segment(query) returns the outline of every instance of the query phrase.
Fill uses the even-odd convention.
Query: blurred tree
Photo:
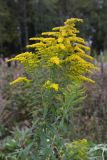
[[[105,41],[106,43],[107,35],[107,28],[106,30],[107,22],[107,17],[106,19],[107,11],[107,1],[105,0],[98,0],[94,2],[93,7],[91,12],[90,10],[90,26],[91,26],[90,28],[91,32],[90,34],[92,38],[92,50],[94,49],[98,55],[101,53],[102,50],[103,52],[106,46]]]
[[[31,17],[32,19],[32,23],[34,23],[34,26],[35,34],[40,34],[41,32],[50,30],[52,27],[56,25],[58,20],[56,10],[57,12],[57,0],[33,0],[29,3],[33,5],[32,13]]]
[[[96,52],[98,54],[102,51],[107,47],[106,43],[105,43],[107,39],[107,32],[106,30],[107,20],[106,16],[107,12],[107,1],[105,0],[72,0],[18,0],[0,0],[0,49],[1,53],[4,52],[8,54],[16,53],[25,50],[25,45],[28,44],[28,38],[40,34],[41,32],[50,30],[52,27],[60,25],[68,18],[73,17],[83,18],[85,22],[84,24],[85,24],[83,28],[81,28],[82,32],[83,33],[84,33],[83,37],[90,41],[92,46],[92,52]]]
[[[13,1],[5,0],[7,1],[0,0],[0,9],[1,7],[0,11],[2,11],[0,15],[0,35],[1,33],[0,37],[1,53],[5,54],[5,55],[9,54],[8,55],[13,52],[14,53],[16,53],[16,49],[17,50],[19,45],[18,42],[18,36],[17,23],[17,19],[14,14],[13,10],[14,6],[14,3],[10,3]]]
[[[6,24],[5,19],[8,20],[9,13],[7,9],[7,7],[4,1],[0,1],[0,56],[2,54],[3,50],[3,42],[7,39],[8,41],[8,38],[9,40],[8,35],[6,31],[5,24]]]
[[[57,17],[56,12],[56,1],[58,0],[6,0],[5,2],[2,0],[0,0],[0,19],[1,23],[2,21],[4,22],[0,24],[0,45],[4,52],[6,52],[9,56],[9,53],[17,53],[17,52],[25,50],[26,43],[27,45],[28,43],[28,38],[37,35],[35,34],[39,34],[44,31],[47,31],[54,26],[57,21],[56,18]],[[6,9],[6,13],[5,11]],[[8,47],[8,51],[7,49]]]

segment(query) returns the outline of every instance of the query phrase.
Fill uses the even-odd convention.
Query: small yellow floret
[[[10,81],[10,85],[13,85],[21,82],[28,83],[31,81],[32,80],[30,80],[25,77],[18,77],[17,79],[11,82]]]
[[[53,83],[49,80],[44,84],[44,87],[50,89],[54,89],[56,91],[60,90],[59,89],[59,84]]]
[[[51,57],[49,61],[54,64],[59,65],[60,63],[60,59],[56,56],[52,57]]]
[[[52,83],[49,88],[51,89],[55,89],[53,90],[57,91],[59,90],[59,85],[55,83]]]

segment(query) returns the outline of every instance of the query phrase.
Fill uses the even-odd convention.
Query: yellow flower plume
[[[51,57],[49,61],[50,62],[54,64],[59,65],[60,63],[60,59],[56,56],[52,57]]]
[[[56,91],[60,90],[59,89],[59,84],[53,83],[49,80],[45,82],[44,87],[48,89],[54,89]]]
[[[31,81],[32,80],[30,80],[25,77],[18,77],[17,79],[11,82],[10,81],[10,85],[14,85],[21,82],[28,83]]]

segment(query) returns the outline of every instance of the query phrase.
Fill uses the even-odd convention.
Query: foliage
[[[92,160],[96,159],[100,159],[105,160],[107,157],[107,145],[105,144],[99,144],[97,145],[92,145],[94,146],[90,149],[89,153],[91,153],[91,155],[90,159]]]
[[[67,159],[82,160],[89,160],[89,154],[88,153],[90,146],[89,142],[85,139],[81,140],[78,140],[71,143],[72,144],[69,143],[67,147],[68,147],[69,151],[68,152]]]
[[[75,160],[84,160],[89,159],[89,154],[88,152],[90,148],[90,144],[85,139],[83,140],[74,141],[74,142],[68,144],[67,142],[66,147],[66,151],[65,148],[61,142],[61,139],[58,139],[61,137],[55,137],[57,136],[52,137],[52,131],[54,135],[54,133],[52,130],[48,131],[46,136],[45,133],[41,132],[41,129],[40,132],[40,141],[34,134],[35,128],[32,127],[32,128],[20,131],[20,130],[16,128],[15,131],[14,133],[13,131],[13,138],[8,138],[6,142],[5,141],[4,150],[5,151],[2,155],[1,153],[2,158],[4,154],[4,158],[1,159],[5,160],[4,159],[12,160],[16,159],[19,160],[29,159],[27,160],[36,159],[40,160],[45,159],[52,159],[54,160],[59,158],[60,159],[65,159],[69,160],[72,158]],[[53,139],[49,139],[49,134],[51,134],[51,138]],[[40,147],[39,149],[37,145],[37,143],[39,143]],[[37,152],[37,147],[38,149],[38,151]]]

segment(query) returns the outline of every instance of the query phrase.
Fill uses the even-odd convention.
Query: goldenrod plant
[[[93,71],[97,69],[92,62],[93,58],[89,55],[90,51],[90,47],[86,46],[86,42],[83,38],[79,37],[79,31],[76,27],[76,22],[82,22],[82,19],[72,18],[67,20],[64,24],[64,26],[53,28],[51,32],[46,32],[42,33],[41,37],[34,38],[30,38],[30,41],[34,41],[34,43],[27,46],[30,51],[28,52],[22,53],[13,58],[7,61],[19,61],[24,66],[28,76],[30,76],[27,78],[24,76],[17,79],[12,82],[13,86],[19,82],[27,82],[31,88],[32,92],[28,97],[32,96],[33,105],[31,109],[32,119],[32,124],[31,128],[24,131],[16,130],[13,135],[13,140],[11,143],[13,148],[9,149],[9,146],[4,146],[7,160],[34,160],[72,160],[70,159],[79,160],[88,160],[88,142],[85,140],[81,140],[74,142],[71,145],[69,142],[72,137],[69,140],[68,131],[72,133],[72,128],[69,128],[69,118],[78,108],[85,97],[85,90],[82,86],[83,82],[85,81],[94,83],[94,81],[88,77]],[[79,147],[82,147],[80,151],[79,152]],[[20,136],[17,139],[16,135]],[[15,145],[13,147],[13,142],[14,141]],[[75,150],[76,147],[77,153]],[[19,134],[21,131],[21,135]]]

